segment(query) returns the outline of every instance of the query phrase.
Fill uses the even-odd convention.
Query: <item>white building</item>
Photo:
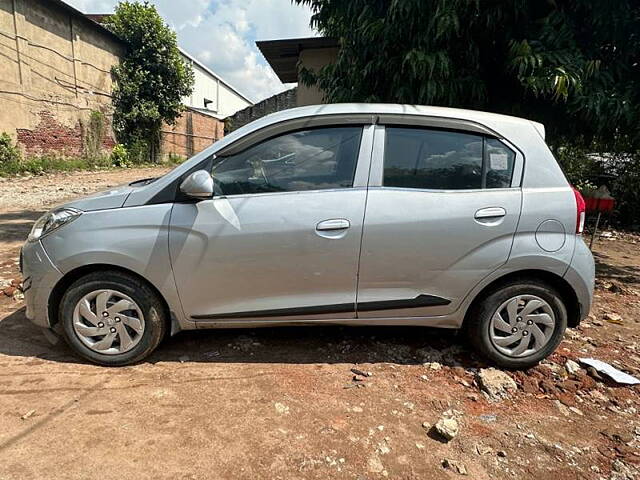
[[[253,105],[253,102],[244,96],[236,89],[223,80],[207,67],[181,48],[180,50],[185,61],[191,64],[194,70],[195,82],[191,96],[184,98],[183,103],[187,106],[207,114],[223,119],[247,107]]]
[[[183,59],[193,67],[195,79],[192,95],[183,99],[184,105],[221,120],[249,106],[254,105],[252,101],[243,95],[235,88],[223,80],[216,74],[186,51],[180,48]],[[84,14],[88,18],[102,26],[111,14]]]

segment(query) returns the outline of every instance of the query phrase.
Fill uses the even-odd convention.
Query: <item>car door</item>
[[[172,211],[170,233],[170,255],[181,301],[186,315],[194,321],[213,322],[273,320],[279,318],[310,320],[328,317],[351,318],[355,316],[356,279],[366,195],[366,184],[370,161],[373,127],[338,125],[283,133],[229,156],[213,159],[212,173],[218,192],[211,200],[176,203]]]
[[[519,186],[523,160],[520,153],[502,140],[474,132],[443,130],[402,126],[376,127],[375,151],[365,217],[357,302],[358,318],[431,316],[444,315],[455,310],[468,292],[484,277],[507,261],[521,210],[521,192]]]

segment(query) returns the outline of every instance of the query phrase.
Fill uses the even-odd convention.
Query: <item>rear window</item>
[[[480,135],[431,129],[386,127],[386,137],[383,185],[394,187],[439,190],[458,190],[492,188],[506,188],[510,186],[515,160],[515,153],[501,141]]]

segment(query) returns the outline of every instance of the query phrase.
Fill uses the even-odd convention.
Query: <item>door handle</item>
[[[474,217],[476,219],[488,219],[504,217],[506,214],[506,210],[501,207],[490,207],[477,210]]]
[[[350,228],[350,222],[346,219],[330,219],[319,222],[316,226],[316,231],[325,231],[344,230]]]

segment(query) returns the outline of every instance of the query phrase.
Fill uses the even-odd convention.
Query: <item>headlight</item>
[[[33,226],[28,238],[28,241],[32,242],[37,240],[58,228],[78,218],[82,213],[82,211],[74,208],[67,207],[51,211],[47,213],[38,219]]]

